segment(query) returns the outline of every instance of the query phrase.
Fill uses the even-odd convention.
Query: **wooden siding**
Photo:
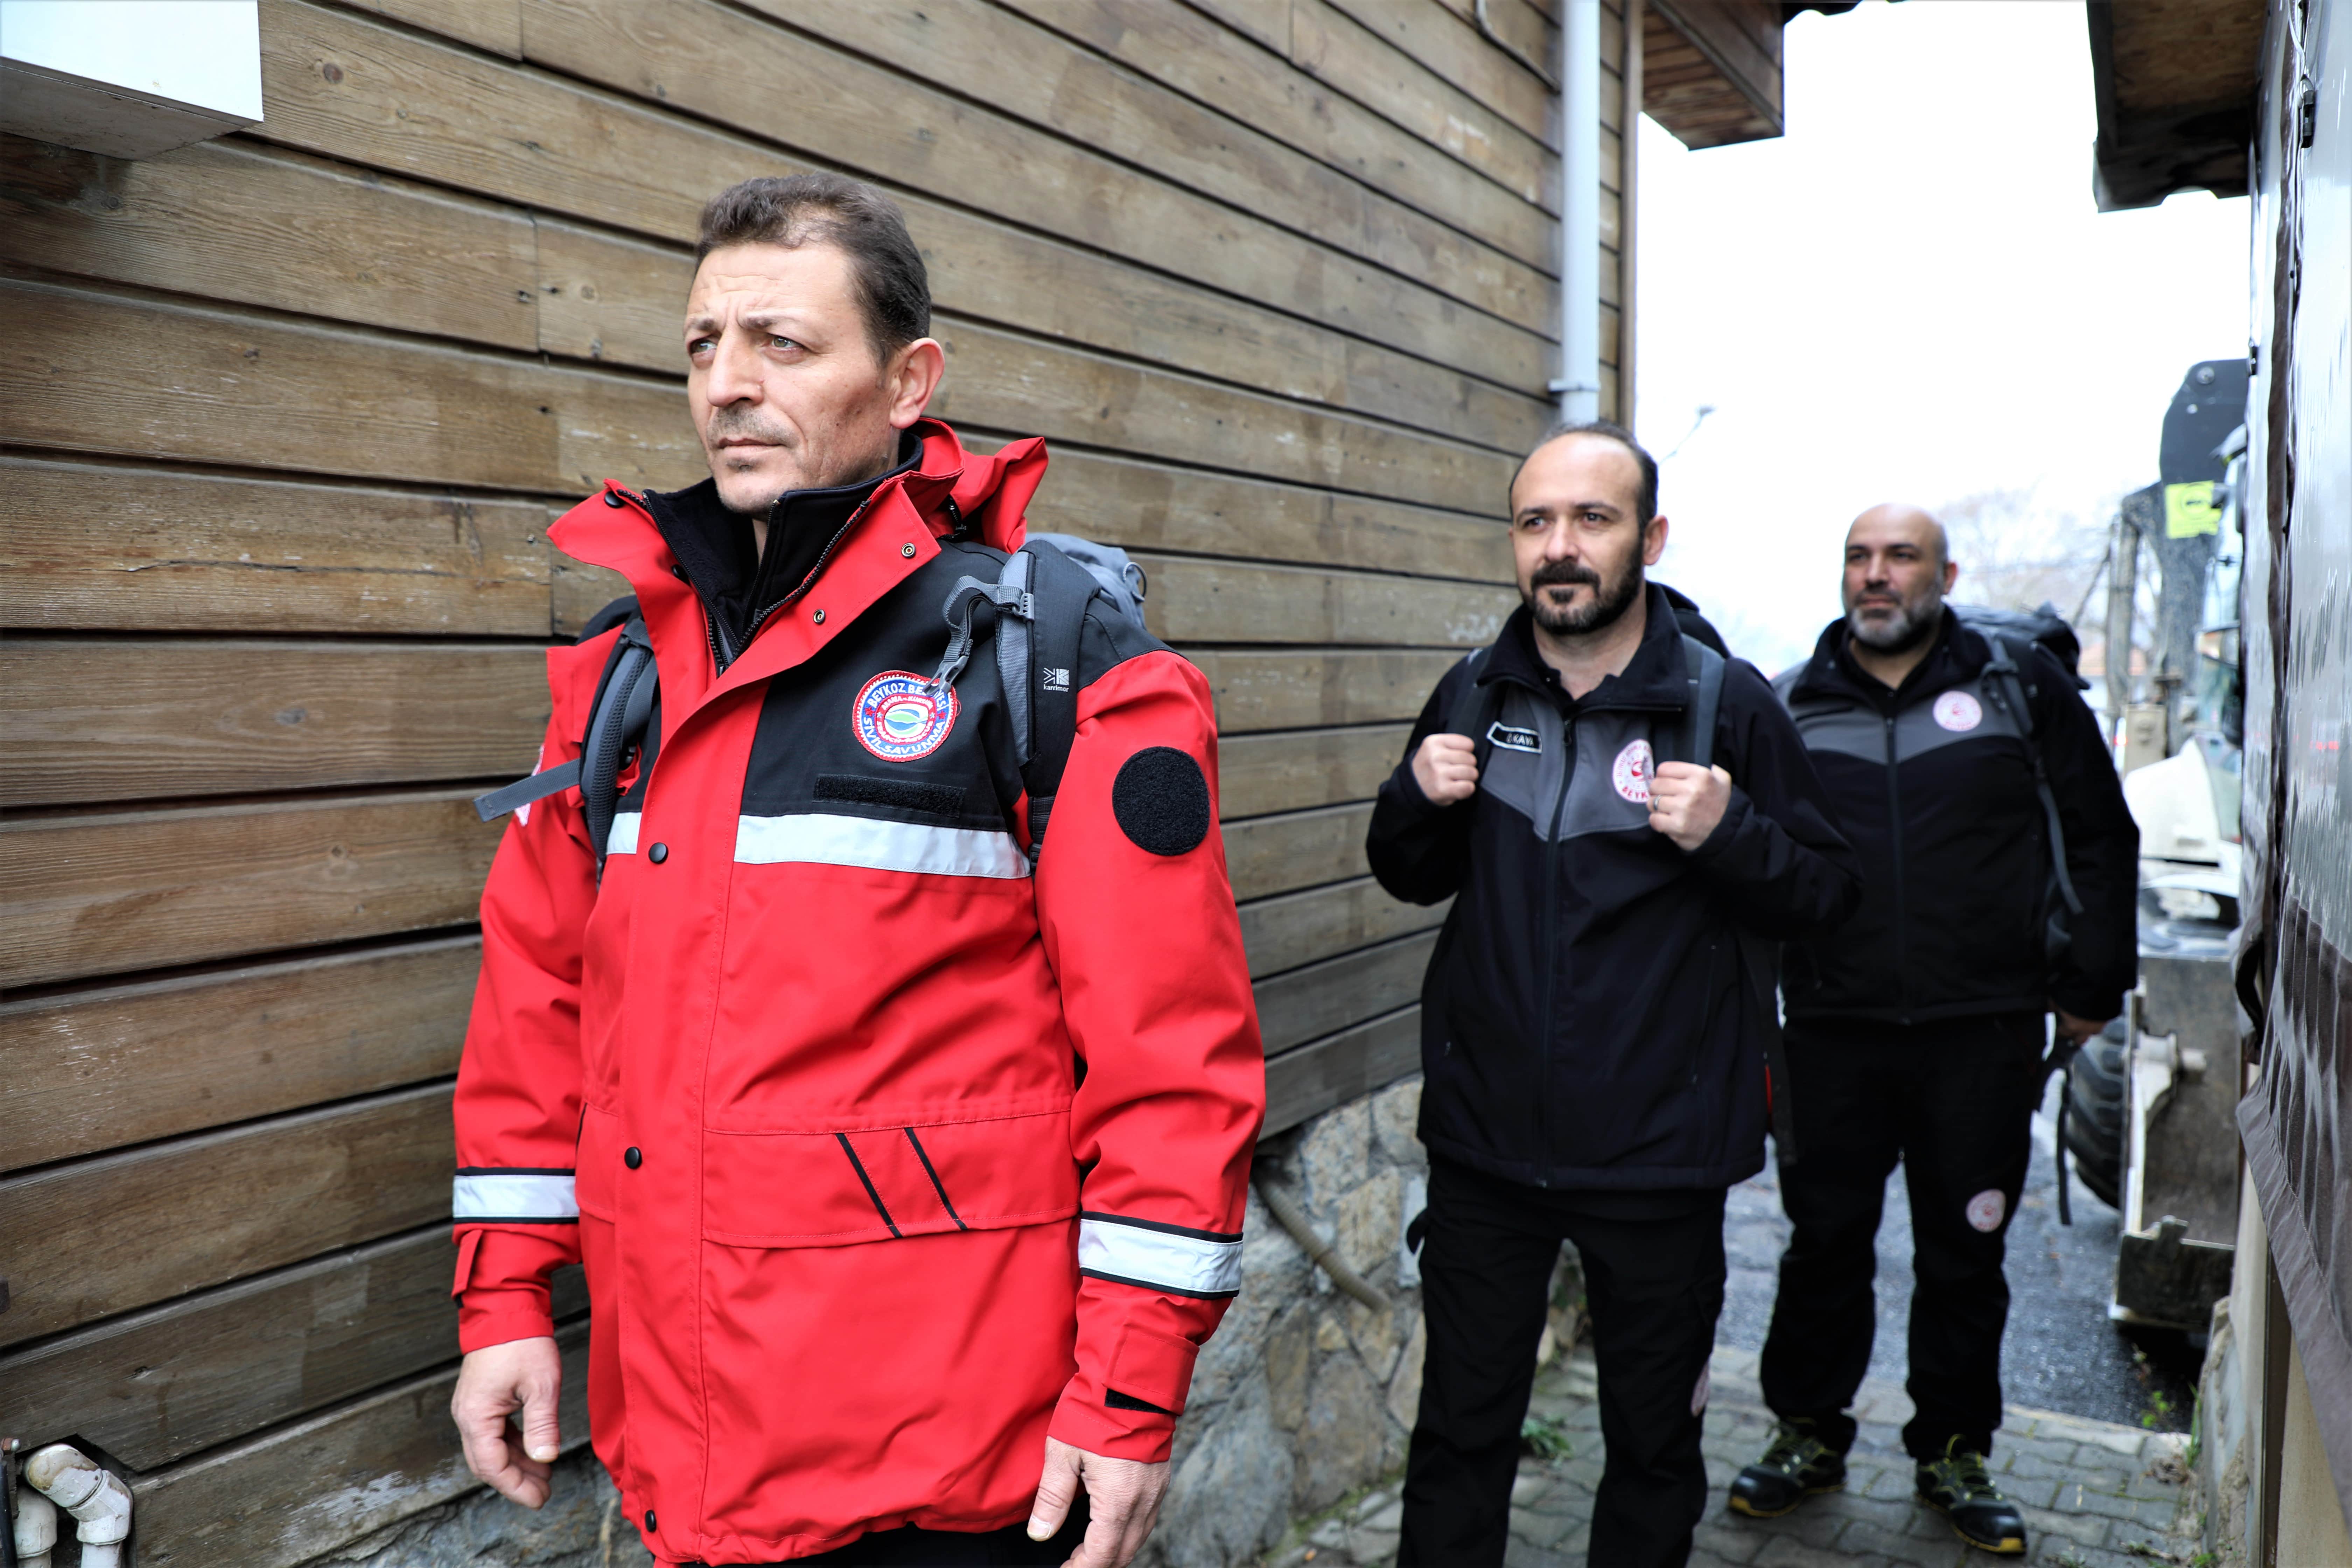
[[[1415,1068],[1418,984],[1444,910],[1397,904],[1369,878],[1361,848],[1370,800],[1434,680],[1516,603],[1498,512],[1515,458],[1553,416],[1543,386],[1557,371],[1559,99],[1456,0],[262,0],[266,121],[247,132],[133,163],[0,136],[0,722],[12,759],[0,795],[0,1426],[39,1440],[77,1434],[134,1468],[143,1561],[289,1565],[466,1489],[448,1426],[447,1100],[478,958],[474,905],[499,830],[475,822],[468,796],[528,767],[546,712],[541,656],[615,592],[614,579],[551,550],[547,524],[601,477],[675,488],[704,473],[684,406],[675,325],[701,201],[736,178],[824,167],[875,181],[900,200],[929,267],[950,372],[935,408],[981,446],[1042,433],[1055,454],[1032,521],[1128,546],[1150,571],[1151,624],[1207,672],[1219,703],[1225,837],[1264,1024],[1275,1131]],[[1626,208],[1622,10],[1604,10],[1602,321],[1604,411],[1615,412]],[[1495,0],[1486,24],[1529,57],[1555,59],[1558,29],[1544,0]],[[578,1363],[577,1279],[558,1291]],[[573,1363],[567,1440],[584,1414]]]

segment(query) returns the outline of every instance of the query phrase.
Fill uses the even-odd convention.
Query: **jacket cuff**
[[[1735,784],[1730,786],[1725,810],[1717,826],[1701,844],[1687,853],[1694,862],[1711,862],[1722,857],[1739,837],[1754,808],[1750,800],[1740,787]]]
[[[1433,816],[1447,808],[1430,800],[1421,787],[1409,759],[1393,769],[1390,781],[1393,788],[1395,804],[1415,821]]]
[[[1048,1436],[1080,1450],[1101,1457],[1163,1464],[1171,1458],[1175,1415],[1169,1412],[1110,1407],[1102,1390],[1082,1373],[1066,1384],[1048,1426]]]
[[[554,1330],[548,1275],[554,1268],[572,1260],[572,1249],[551,1238],[508,1231],[467,1230],[458,1236],[458,1260],[452,1291],[459,1308],[459,1347],[463,1353],[513,1341],[553,1335]]]

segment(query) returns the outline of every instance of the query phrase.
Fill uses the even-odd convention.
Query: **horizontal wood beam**
[[[9,734],[10,765],[0,776],[0,807],[512,776],[527,772],[547,725],[549,700],[544,654],[538,647],[194,638],[85,639],[13,639],[0,646],[0,722]]]
[[[1416,1002],[1438,932],[1428,930],[1297,969],[1258,984],[1255,993],[1262,1038],[1269,1058]]]
[[[364,1246],[119,1318],[0,1358],[0,1385],[7,1389],[9,1429],[34,1446],[75,1436],[136,1469],[148,1470],[457,1359],[457,1317],[450,1299],[457,1252],[445,1226]],[[578,1268],[557,1271],[557,1317],[577,1316],[587,1306]]]
[[[1270,1058],[1266,1066],[1267,1110],[1262,1137],[1283,1131],[1330,1109],[1372,1093],[1421,1068],[1420,1008],[1416,1005]]]
[[[1228,826],[1222,836],[1235,899],[1249,900],[1303,887],[1336,882],[1367,874],[1363,839],[1372,813],[1370,803],[1358,803],[1252,819]]]
[[[37,818],[0,824],[0,984],[22,985],[226,959],[278,949],[319,945],[472,921],[503,824],[481,824],[472,807],[470,789]]]
[[[0,1344],[16,1343],[447,1217],[454,1162],[449,1087],[441,1083],[141,1148],[0,1181],[0,1274],[10,1280],[10,1305],[0,1316]]]
[[[34,1166],[447,1077],[456,1071],[479,963],[479,940],[469,935],[0,1004],[0,1169]]]
[[[1371,798],[1399,762],[1410,731],[1401,724],[1371,727],[1238,735],[1221,739],[1219,748],[1219,806],[1227,818],[1244,817]]]
[[[43,461],[0,454],[0,626],[19,629],[454,635],[545,637],[550,632],[552,547],[545,542],[549,509],[535,501],[436,496],[357,486],[319,485],[99,463]]]
[[[1415,906],[1392,899],[1369,876],[1361,879],[1252,901],[1239,907],[1241,930],[1253,978],[1267,976],[1441,924],[1451,901],[1429,907]]]
[[[1404,580],[1390,575],[1318,571],[1308,568],[1146,555],[1140,561],[1159,592],[1147,597],[1144,608],[1152,631],[1175,643],[1278,641],[1313,644],[1434,645],[1467,651],[1491,643],[1519,600],[1516,589],[1471,584]]]
[[[464,1463],[448,1410],[455,1369],[412,1381],[133,1483],[142,1568],[207,1568],[233,1563],[240,1568],[295,1568],[323,1552],[478,1488]],[[558,1331],[563,1371],[558,1410],[563,1448],[569,1452],[587,1442],[587,1327],[579,1323]]]
[[[1415,718],[1446,670],[1463,656],[1459,652],[1409,649],[1305,651],[1188,647],[1181,650],[1208,677],[1214,695],[1221,733],[1375,723]]]

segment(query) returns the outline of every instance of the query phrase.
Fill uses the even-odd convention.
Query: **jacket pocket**
[[[624,1154],[618,1117],[592,1106],[583,1107],[575,1161],[574,1184],[575,1199],[582,1215],[608,1222],[616,1219],[615,1194]]]
[[[1067,1106],[1050,1112],[826,1131],[779,1133],[708,1131],[704,1137],[703,1236],[720,1244],[762,1247],[841,1247],[950,1231],[1007,1228],[1067,1219],[1078,1212],[1078,1171],[1070,1148]]]

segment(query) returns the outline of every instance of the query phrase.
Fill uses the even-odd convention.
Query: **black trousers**
[[[2008,1014],[1911,1026],[1790,1026],[1787,1041],[1799,1159],[1780,1171],[1784,1206],[1793,1226],[1760,1369],[1765,1401],[1782,1420],[1808,1420],[1822,1441],[1842,1451],[1852,1444],[1856,1425],[1845,1413],[1867,1370],[1876,1317],[1873,1286],[1885,1184],[1899,1157],[1905,1167],[1915,1240],[1907,1386],[1917,1414],[1903,1431],[1906,1450],[1921,1459],[1940,1454],[1950,1437],[1986,1453],[2001,1418],[2000,1352],[2010,1298],[2002,1267],[2006,1233],[2029,1167],[2031,1115],[2042,1082],[2043,1021],[2041,1014]]]
[[[1503,1563],[1522,1423],[1528,1406],[1550,1276],[1563,1239],[1574,1242],[1582,1262],[1593,1326],[1605,1460],[1590,1537],[1589,1562],[1597,1568],[1648,1568],[1685,1563],[1708,1491],[1701,1444],[1705,1373],[1725,1289],[1722,1190],[1642,1193],[1549,1192],[1499,1180],[1443,1161],[1433,1162],[1422,1272],[1428,1342],[1419,1413],[1410,1445],[1399,1568],[1474,1568]]]

